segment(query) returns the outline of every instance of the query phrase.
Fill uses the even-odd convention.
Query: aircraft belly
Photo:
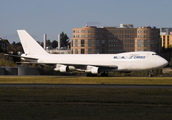
[[[127,68],[129,70],[133,70],[131,71],[135,70],[139,70],[140,68],[138,65],[138,63],[132,63],[130,64],[129,64]]]
[[[114,65],[115,63],[118,67],[117,71],[133,71],[141,69],[140,68],[138,62],[134,60],[121,60],[119,61],[114,61]]]

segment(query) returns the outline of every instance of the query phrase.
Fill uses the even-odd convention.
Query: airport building
[[[163,35],[163,34],[160,35],[162,40],[162,47],[167,48],[172,47],[172,32],[171,32],[168,34]]]
[[[160,28],[160,35],[169,35],[172,30],[172,28]]]
[[[161,39],[162,43],[161,41],[161,46],[167,49],[167,48],[172,47],[172,28],[160,28],[160,33]]]
[[[160,30],[155,27],[145,26],[146,27],[141,27],[137,28],[137,37],[135,39],[135,51],[154,51],[158,53],[160,53],[161,47],[161,41],[160,34]]]
[[[104,54],[108,54],[125,52],[136,51],[153,51],[158,52],[160,51],[161,41],[160,34],[160,30],[154,27],[148,27],[150,26],[144,27],[134,28],[134,24],[120,24],[120,28],[113,26],[106,26],[99,28],[95,26],[85,26],[82,28],[73,28],[73,35],[71,39],[71,53],[74,54],[99,54],[97,53]]]

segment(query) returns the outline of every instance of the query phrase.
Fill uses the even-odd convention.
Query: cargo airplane
[[[54,65],[54,69],[55,71],[66,72],[74,70],[81,71],[85,72],[90,75],[93,75],[101,73],[102,76],[107,76],[109,71],[118,71],[127,72],[136,71],[151,70],[161,68],[167,65],[168,63],[165,59],[161,57],[154,52],[147,51],[137,52],[128,52],[116,54],[50,54],[45,51],[25,30],[17,30],[22,46],[24,50],[24,54],[20,56],[29,63],[48,64],[52,64]],[[152,76],[152,72],[150,72],[149,76]]]

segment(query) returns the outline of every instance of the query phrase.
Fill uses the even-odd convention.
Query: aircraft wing
[[[22,63],[26,63],[39,64],[45,64],[49,65],[47,64],[51,65],[49,64],[53,65],[52,64],[56,65],[57,64],[69,66],[74,66],[78,68],[79,67],[85,67],[90,66],[102,68],[107,69],[116,69],[119,67],[116,65],[111,66],[107,65],[98,65],[84,64],[73,64],[59,63],[43,63],[35,62],[31,62],[27,61],[29,62],[20,62]],[[30,58],[24,57],[24,58],[32,60],[39,60],[36,58]]]
[[[65,68],[67,71],[66,67],[68,67],[70,71],[70,68],[72,68],[72,71],[74,69],[78,71],[86,71],[84,72],[88,71],[87,72],[91,70],[95,69],[99,70],[96,72],[100,71],[98,72],[105,71],[111,71],[113,69],[118,69],[118,66],[116,65],[111,66],[109,65],[100,65],[86,64],[71,64],[59,63],[61,64],[57,64],[55,70],[57,67],[57,70],[61,71],[61,69]]]

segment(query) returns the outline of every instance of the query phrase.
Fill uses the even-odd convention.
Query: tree
[[[22,46],[20,42],[16,43],[15,44],[14,40],[12,44],[8,43],[8,45],[6,47],[6,52],[9,53],[9,51],[13,51],[15,53],[19,52],[23,52],[23,50]]]
[[[6,52],[6,48],[5,50],[6,46],[8,46],[10,44],[8,40],[6,39],[2,39],[0,42],[1,46],[0,44],[0,52]]]
[[[68,36],[67,35],[66,33],[65,35],[63,31],[60,36],[61,47],[68,47],[69,43],[70,45],[70,40]]]
[[[52,44],[50,40],[47,40],[46,43],[46,47],[51,47]]]
[[[58,43],[55,39],[52,43],[52,48],[56,48],[58,45]]]
[[[22,52],[24,52],[23,48],[21,47],[23,46],[17,46],[16,50]]]
[[[14,63],[14,62],[12,57],[6,56],[2,53],[0,55],[0,66],[16,66],[18,64]]]

